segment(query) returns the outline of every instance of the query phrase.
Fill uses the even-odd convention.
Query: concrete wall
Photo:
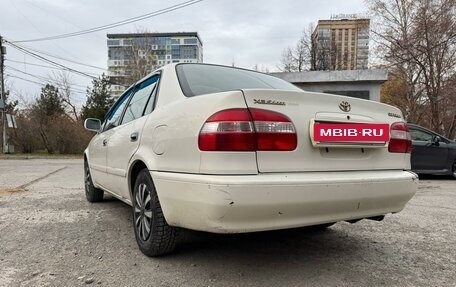
[[[272,73],[270,74],[294,84],[304,90],[317,92],[340,91],[348,92],[348,94],[357,94],[356,91],[369,91],[369,100],[380,101],[380,94],[381,86],[388,78],[387,70],[344,70],[342,71],[311,71],[287,73]]]

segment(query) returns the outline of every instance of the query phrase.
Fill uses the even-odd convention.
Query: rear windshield
[[[275,77],[257,72],[231,67],[202,64],[178,64],[176,69],[180,84],[185,96],[189,97],[213,93],[221,92],[244,89],[277,89],[291,91],[303,91],[292,84]]]

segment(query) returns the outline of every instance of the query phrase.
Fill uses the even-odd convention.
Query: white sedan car
[[[140,250],[149,257],[170,253],[175,245],[179,228],[183,228],[218,233],[237,233],[281,229],[315,225],[325,227],[339,221],[355,222],[363,218],[381,220],[387,214],[401,211],[417,190],[418,177],[410,171],[411,136],[398,108],[372,101],[304,91],[280,79],[253,71],[223,66],[203,64],[172,64],[159,69],[135,84],[123,93],[108,113],[103,123],[96,119],[86,119],[85,128],[97,132],[84,152],[86,197],[89,202],[101,201],[105,191],[133,207],[134,231]]]

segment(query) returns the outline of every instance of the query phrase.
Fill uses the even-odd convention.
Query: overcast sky
[[[296,43],[305,27],[322,19],[329,19],[332,14],[347,13],[362,13],[366,10],[363,0],[321,0],[317,1],[299,0],[205,0],[190,6],[162,15],[123,26],[86,35],[58,40],[26,43],[20,45],[61,57],[107,69],[107,56],[106,33],[117,33],[143,31],[158,32],[198,32],[203,43],[203,52],[204,62],[230,65],[234,62],[237,67],[252,68],[257,64],[259,68],[267,68],[272,71],[277,69],[283,49]],[[10,41],[39,38],[73,32],[119,21],[151,12],[184,2],[184,0],[161,1],[143,0],[122,1],[118,0],[1,0],[0,19],[0,34]],[[6,65],[7,74],[38,82],[43,81],[15,70],[16,69],[40,77],[49,78],[53,70],[9,61],[9,60],[48,65],[7,46]],[[14,97],[33,98],[40,93],[40,85],[9,77],[7,83],[15,93]],[[90,85],[90,78],[71,74],[70,78],[75,90],[73,97],[79,104],[85,103],[85,86]],[[79,65],[48,57],[48,58],[72,68],[89,73],[100,74],[102,70]]]

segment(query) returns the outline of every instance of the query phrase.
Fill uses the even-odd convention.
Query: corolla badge
[[[287,104],[283,101],[271,100],[257,99],[253,99],[254,103],[254,104],[258,104],[273,105],[285,105]]]
[[[342,101],[339,105],[339,107],[342,111],[347,112],[349,112],[351,109],[351,105],[346,101]]]
[[[401,115],[394,113],[390,112],[389,111],[388,116],[398,118],[402,118]]]

